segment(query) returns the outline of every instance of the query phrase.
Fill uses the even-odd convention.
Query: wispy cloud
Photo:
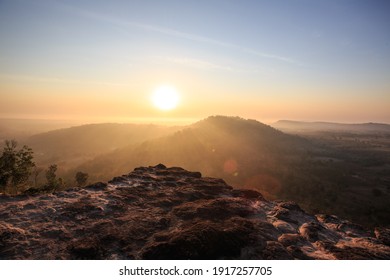
[[[157,58],[167,62],[182,65],[194,68],[202,69],[217,70],[233,71],[233,68],[231,67],[213,63],[208,61],[191,58],[185,57],[159,57]]]
[[[285,62],[293,64],[301,64],[295,60],[291,58],[280,56],[272,54],[265,53],[249,49],[245,48],[243,48],[242,51],[251,54],[261,57],[265,58],[274,59]]]
[[[196,42],[209,44],[219,46],[226,48],[232,49],[259,57],[267,59],[271,59],[279,61],[286,63],[300,65],[301,63],[291,58],[282,56],[253,49],[223,41],[190,33],[168,28],[142,23],[130,21],[122,19],[116,18],[93,12],[88,11],[61,3],[60,5],[65,9],[72,12],[80,15],[81,16],[105,22],[115,25],[119,27],[130,27],[137,28],[152,32],[155,32],[178,38],[189,40]]]
[[[239,47],[233,44],[232,44],[217,40],[206,37],[201,36],[172,29],[157,26],[139,23],[130,22],[126,22],[130,25],[141,28],[147,30],[156,32],[167,35],[198,42],[212,44],[221,46],[223,47],[236,48]]]
[[[197,35],[183,32],[171,29],[159,27],[155,26],[131,22],[125,22],[130,25],[138,27],[146,30],[153,31],[171,36],[190,40],[198,42],[211,44],[233,49],[236,49],[240,51],[260,57],[277,60],[293,64],[298,64],[298,62],[294,59],[273,54],[258,51],[238,45],[225,42]]]
[[[73,84],[85,84],[94,85],[115,86],[119,86],[117,87],[125,86],[129,86],[128,84],[122,83],[109,82],[99,81],[83,80],[71,79],[61,78],[46,76],[40,76],[24,75],[4,74],[0,74],[0,79],[5,80],[9,80],[22,81],[40,83],[52,83]]]
[[[144,29],[150,31],[157,32],[163,34],[193,41],[197,42],[210,44],[232,49],[233,49],[260,57],[268,59],[272,59],[292,64],[300,64],[296,60],[286,57],[268,53],[262,52],[241,46],[234,44],[229,43],[218,40],[193,34],[179,31],[172,29],[166,28],[150,25],[132,22],[126,22],[126,21],[121,23],[123,24]]]

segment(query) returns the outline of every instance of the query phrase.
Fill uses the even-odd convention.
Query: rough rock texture
[[[334,216],[321,215],[315,216],[307,214],[294,202],[267,202],[260,193],[250,190],[236,190],[229,186],[222,179],[202,178],[200,173],[187,171],[179,167],[167,168],[161,164],[154,167],[145,167],[137,168],[130,174],[115,178],[107,184],[98,183],[82,189],[74,189],[47,195],[8,197],[0,196],[0,259],[390,259],[389,229],[376,229],[374,233],[368,232],[360,226],[341,220]]]

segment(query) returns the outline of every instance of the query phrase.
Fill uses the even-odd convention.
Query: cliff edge
[[[107,183],[97,183],[82,189],[73,189],[57,193],[32,196],[0,197],[0,259],[390,259],[390,229],[378,228],[372,233],[358,225],[327,215],[310,215],[293,202],[273,202],[265,200],[261,194],[255,191],[234,189],[220,179],[202,177],[199,172],[190,172],[178,167],[167,168],[160,164],[154,167],[141,167],[126,175],[116,177]]]

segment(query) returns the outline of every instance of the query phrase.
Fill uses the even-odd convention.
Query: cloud
[[[289,58],[272,54],[269,54],[245,48],[244,48],[241,50],[247,53],[255,55],[260,57],[274,59],[285,62],[293,64],[300,64],[296,60]]]
[[[73,84],[87,84],[94,85],[115,86],[129,86],[128,84],[122,83],[103,82],[99,81],[68,79],[61,78],[46,76],[40,76],[24,75],[4,74],[0,74],[0,79],[9,80],[24,81],[28,82],[47,83],[52,83]]]
[[[129,24],[136,27],[142,28],[146,30],[152,31],[175,37],[186,39],[193,41],[217,45],[225,47],[233,48],[237,48],[237,46],[233,44],[228,43],[206,37],[201,36],[172,29],[145,24],[140,23],[128,22],[127,23]]]
[[[300,64],[295,60],[290,58],[268,53],[261,52],[234,44],[229,43],[193,34],[183,32],[171,29],[138,23],[130,22],[125,22],[126,24],[137,27],[147,30],[156,32],[176,37],[198,42],[211,44],[233,49],[236,49],[246,53],[265,58],[273,59],[288,63],[295,64]]]
[[[278,55],[260,51],[234,44],[195,34],[184,32],[177,30],[143,23],[130,21],[107,16],[102,14],[97,13],[88,11],[61,3],[60,4],[63,8],[73,13],[77,13],[81,16],[105,22],[115,25],[119,27],[130,27],[142,29],[147,31],[159,33],[178,38],[189,40],[196,42],[203,43],[220,46],[226,48],[233,49],[262,58],[271,59],[290,64],[300,65],[300,63],[294,59]]]
[[[196,59],[185,57],[158,57],[158,58],[167,62],[173,63],[199,69],[207,69],[211,70],[215,69],[218,70],[233,71],[233,67],[225,66],[213,63],[208,61]]]

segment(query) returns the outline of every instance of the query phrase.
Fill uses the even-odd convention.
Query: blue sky
[[[82,117],[99,115],[103,118],[145,118],[162,116],[146,104],[152,88],[162,83],[174,85],[182,93],[183,105],[166,117],[200,118],[212,114],[240,115],[260,119],[292,118],[309,120],[370,121],[390,122],[390,16],[390,2],[350,0],[328,1],[295,0],[287,1],[114,1],[15,1],[0,1],[0,94],[2,117],[35,116]],[[71,101],[89,104],[90,109],[75,109]],[[108,104],[113,107],[104,117],[97,113]]]

